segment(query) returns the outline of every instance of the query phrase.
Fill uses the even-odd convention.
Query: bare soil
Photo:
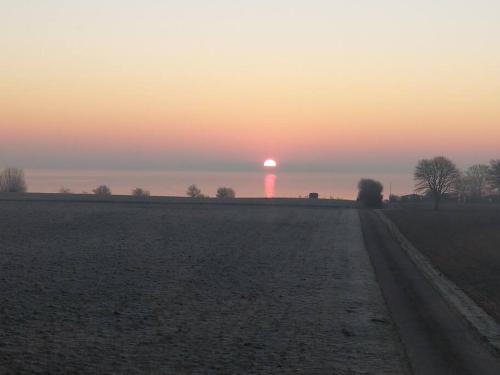
[[[183,374],[297,373],[312,374],[405,374],[407,368],[398,338],[382,297],[363,243],[357,211],[351,209],[193,204],[151,204],[79,202],[45,202],[29,201],[0,201],[0,373],[138,373]]]
[[[460,206],[446,205],[438,212],[423,206],[414,205],[409,207],[385,211],[386,215],[394,221],[405,236],[438,267],[440,271],[453,281],[482,307],[486,311],[500,323],[500,206],[494,205],[464,205]]]

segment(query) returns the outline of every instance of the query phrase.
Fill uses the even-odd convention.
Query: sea
[[[27,169],[25,173],[29,192],[54,193],[59,191],[62,187],[69,189],[74,193],[91,193],[94,188],[100,185],[106,185],[111,189],[113,194],[126,195],[130,194],[133,189],[137,187],[150,191],[151,195],[160,196],[185,196],[187,187],[192,184],[198,185],[204,195],[215,196],[218,187],[230,187],[234,189],[237,197],[305,197],[312,192],[318,193],[320,198],[355,199],[357,195],[357,183],[362,178],[372,178],[384,183],[384,197],[388,197],[390,193],[397,194],[407,194],[413,192],[414,186],[411,174],[397,173],[385,174],[310,172],[281,172],[277,171],[273,173],[267,171],[257,172],[218,172],[119,170],[67,170]]]

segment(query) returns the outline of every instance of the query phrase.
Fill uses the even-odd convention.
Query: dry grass
[[[446,275],[458,285],[500,323],[500,206],[494,205],[449,205],[437,212],[425,206],[413,205],[391,210],[387,210],[386,213],[414,245],[421,251]]]

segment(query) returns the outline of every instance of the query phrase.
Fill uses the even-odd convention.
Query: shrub
[[[219,198],[235,198],[235,192],[232,188],[226,187],[219,187],[217,190],[216,197]]]
[[[72,194],[72,192],[69,188],[63,187],[61,187],[58,192],[61,194]]]
[[[383,197],[382,193],[383,189],[383,185],[378,181],[370,179],[361,179],[358,184],[359,193],[358,194],[358,201],[365,207],[374,208],[378,208],[382,207],[382,203]]]
[[[95,195],[104,196],[111,196],[112,194],[112,193],[109,187],[105,185],[102,185],[98,187],[92,190]]]
[[[188,197],[195,198],[202,198],[204,197],[199,188],[194,184],[191,184],[187,189],[186,193]]]
[[[27,187],[25,179],[23,170],[16,168],[5,168],[0,175],[0,192],[9,193],[23,193],[27,191]]]
[[[141,188],[136,188],[132,190],[132,196],[136,197],[137,198],[145,198],[150,196],[150,192]]]

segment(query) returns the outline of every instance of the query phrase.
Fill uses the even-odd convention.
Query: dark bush
[[[198,185],[192,184],[187,189],[186,193],[188,197],[195,198],[202,198],[204,197],[200,189],[196,186]]]
[[[134,190],[133,188],[131,195],[136,198],[146,198],[150,197],[150,192],[141,188],[135,188]]]
[[[59,194],[72,194],[72,191],[70,189],[63,186],[63,188],[62,186],[59,190]]]
[[[370,179],[361,179],[358,184],[359,193],[358,194],[358,200],[364,207],[373,208],[378,208],[382,207],[383,195],[382,196],[383,189],[383,185],[378,181]]]
[[[92,190],[95,195],[104,196],[111,196],[112,194],[112,193],[109,187],[105,185],[102,185],[98,187]]]
[[[232,188],[226,187],[219,187],[217,191],[216,196],[218,198],[235,198],[235,192]]]

